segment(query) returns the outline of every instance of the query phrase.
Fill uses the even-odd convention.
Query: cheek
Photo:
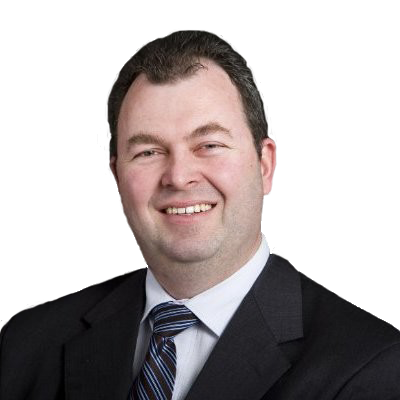
[[[246,180],[255,173],[257,168],[259,168],[259,164],[257,156],[253,148],[248,146],[238,151],[229,159],[225,161],[224,170],[227,170],[227,172],[236,177],[236,180]]]
[[[244,188],[249,185],[250,181],[254,181],[255,167],[256,169],[255,162],[245,158],[240,156],[238,157],[216,159],[215,162],[211,163],[207,166],[207,175],[210,179],[215,187],[225,196],[227,200],[231,200],[230,196],[238,197]]]
[[[145,171],[138,172],[136,171],[126,171],[120,177],[119,186],[121,198],[125,208],[130,208],[130,212],[135,212],[137,208],[143,207],[148,205],[149,201],[155,190],[154,178],[152,179],[151,175],[144,173]]]
[[[242,160],[231,167],[231,175],[226,187],[226,200],[230,210],[233,210],[235,223],[240,224],[249,224],[244,221],[254,221],[259,219],[262,208],[263,198],[263,184],[260,171],[259,163],[255,160],[247,158]]]

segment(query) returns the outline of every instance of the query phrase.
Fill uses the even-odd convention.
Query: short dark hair
[[[263,139],[268,138],[268,127],[265,115],[263,103],[259,92],[255,84],[252,73],[243,57],[239,54],[226,42],[214,34],[203,31],[177,31],[163,38],[156,39],[142,47],[133,57],[128,60],[121,70],[117,79],[112,88],[108,101],[108,120],[111,134],[110,147],[110,158],[117,155],[117,133],[118,119],[122,103],[131,85],[140,73],[144,73],[149,81],[153,83],[162,83],[173,82],[191,75],[205,66],[201,64],[201,59],[207,59],[213,61],[225,71],[239,91],[249,127],[253,136],[254,144],[258,154],[261,158],[261,143]]]

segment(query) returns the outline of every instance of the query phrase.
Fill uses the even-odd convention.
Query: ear
[[[274,172],[276,164],[276,147],[275,143],[272,139],[268,138],[262,141],[260,166],[263,184],[263,190],[265,196],[271,191]]]
[[[109,165],[115,179],[118,186],[119,180],[118,182],[117,165],[117,158],[116,156],[112,156],[110,159],[110,161]]]

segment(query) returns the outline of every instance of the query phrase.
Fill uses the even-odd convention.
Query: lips
[[[164,211],[168,214],[191,214],[205,212],[213,208],[214,207],[210,204],[206,204],[202,203],[201,204],[197,204],[193,206],[183,207],[179,208],[175,207],[169,207]]]
[[[200,201],[202,202],[179,203],[179,202],[170,204],[160,210],[162,212],[170,215],[173,214],[191,214],[205,212],[215,207],[216,203],[211,202],[207,202]]]

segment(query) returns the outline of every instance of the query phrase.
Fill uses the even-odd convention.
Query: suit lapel
[[[282,352],[279,345],[285,342],[297,339],[302,337],[302,319],[300,278],[296,270],[285,260],[275,255],[271,255],[263,271],[245,298],[220,338],[204,367],[188,394],[185,400],[198,400],[202,399],[213,400],[224,398],[232,400],[256,400],[261,398],[290,367],[291,363]]]
[[[145,303],[145,269],[136,272],[111,293],[84,317],[85,322],[89,325],[89,329],[66,344],[65,349],[65,385],[66,397],[70,400],[92,400],[126,398],[132,382],[132,367],[138,330]]]
[[[296,270],[286,261],[275,255],[271,255],[265,268],[243,301],[222,335],[201,372],[187,395],[186,400],[215,400],[223,398],[234,400],[259,400],[292,365],[280,349],[280,344],[302,337],[302,320],[300,279]],[[125,399],[132,383],[132,367],[138,329],[145,303],[145,269],[136,272],[110,294],[84,317],[84,321],[89,325],[87,330],[67,343],[65,347],[65,385],[66,397],[70,400]]]

